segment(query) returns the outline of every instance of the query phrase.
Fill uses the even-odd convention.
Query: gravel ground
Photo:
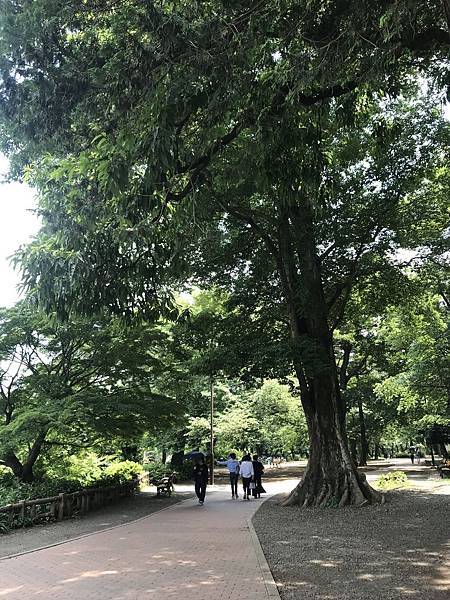
[[[281,496],[275,497],[264,503],[252,520],[283,600],[395,600],[399,599],[444,600],[450,599],[450,485],[431,482],[420,485],[420,489],[407,489],[388,492],[386,504],[358,509],[305,509],[297,507],[282,508],[279,504]]]
[[[144,491],[134,496],[103,508],[89,513],[84,517],[69,519],[61,522],[41,525],[13,531],[7,534],[0,534],[0,558],[14,554],[30,551],[41,547],[60,543],[80,536],[92,533],[118,525],[130,522],[158,511],[182,500],[194,496],[190,491],[177,492],[169,498],[157,498],[153,488],[148,491]]]

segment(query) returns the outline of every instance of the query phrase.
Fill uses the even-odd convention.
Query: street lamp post
[[[210,472],[210,484],[214,486],[214,381],[211,375],[210,382],[210,455],[211,459]]]

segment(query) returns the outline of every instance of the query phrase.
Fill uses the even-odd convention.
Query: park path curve
[[[140,520],[58,545],[0,561],[0,600],[36,600],[135,600],[145,598],[174,598],[182,600],[260,600],[277,597],[275,586],[270,586],[270,573],[249,521],[262,500],[231,500],[228,489],[222,487],[208,493],[204,507],[199,506],[191,498]],[[267,488],[270,495],[291,489],[294,481],[270,483]]]

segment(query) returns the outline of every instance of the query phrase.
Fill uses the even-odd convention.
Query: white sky
[[[18,183],[3,183],[4,177],[8,164],[6,159],[0,155],[0,306],[12,306],[19,297],[17,288],[19,281],[19,274],[15,272],[9,258],[21,245],[29,240],[38,231],[39,225],[38,218],[32,212],[35,205],[32,191],[28,186]]]

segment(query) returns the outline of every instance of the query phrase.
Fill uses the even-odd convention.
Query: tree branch
[[[218,201],[224,210],[234,217],[242,222],[247,223],[253,230],[263,241],[276,261],[279,256],[279,251],[275,243],[270,236],[256,220],[254,214],[250,211],[243,212],[243,209],[241,208],[226,204],[221,201]]]
[[[168,191],[160,208],[156,216],[151,221],[152,224],[159,223],[168,205],[172,202],[179,202],[195,189],[195,185],[200,178],[203,171],[210,163],[213,158],[230,143],[237,138],[244,126],[243,122],[238,121],[230,131],[225,135],[213,142],[210,147],[205,153],[188,164],[184,166],[177,171],[177,175],[190,173],[188,182],[180,192],[176,192]]]
[[[416,52],[419,52],[433,49],[440,46],[446,47],[450,46],[450,33],[438,27],[431,27],[409,39],[402,39],[401,44],[403,47]],[[448,2],[444,1],[447,9],[448,9]]]

